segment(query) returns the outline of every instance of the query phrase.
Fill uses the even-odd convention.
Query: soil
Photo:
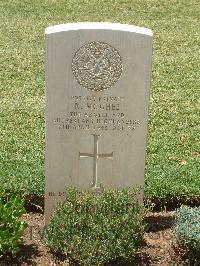
[[[176,239],[173,230],[174,212],[154,212],[148,214],[145,219],[148,225],[148,228],[144,236],[144,243],[138,255],[137,262],[133,263],[126,263],[122,265],[136,265],[141,266],[146,265],[173,266],[200,265],[198,264],[192,264],[185,260],[180,251],[176,246]],[[44,215],[39,213],[26,213],[22,219],[28,223],[28,227],[25,232],[24,236],[25,244],[22,249],[22,250],[15,259],[8,255],[1,258],[0,261],[0,266],[19,265],[25,266],[29,265],[33,266],[37,265],[42,266],[58,266],[62,265],[67,266],[76,265],[71,263],[65,255],[52,253],[48,248],[43,245],[42,240],[42,236],[44,225],[43,223],[44,219]],[[115,263],[111,265],[120,265]]]

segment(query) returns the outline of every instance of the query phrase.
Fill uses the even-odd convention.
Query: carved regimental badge
[[[101,91],[107,89],[116,83],[119,79],[122,73],[122,62],[121,57],[119,53],[115,48],[108,44],[103,42],[94,42],[96,41],[86,44],[79,49],[75,54],[72,61],[72,70],[75,77],[78,83],[84,87],[90,90],[95,91]]]

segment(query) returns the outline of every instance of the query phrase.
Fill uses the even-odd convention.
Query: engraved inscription
[[[113,152],[106,154],[99,154],[98,147],[98,140],[100,136],[101,135],[92,134],[94,138],[94,153],[90,154],[91,153],[83,153],[79,152],[79,157],[82,158],[92,157],[93,159],[93,174],[92,189],[97,190],[101,190],[101,186],[98,186],[98,159],[101,158],[107,158],[112,159],[113,157]]]
[[[119,79],[122,73],[122,62],[121,57],[118,51],[113,47],[107,43],[94,41],[84,45],[76,52],[73,58],[72,63],[72,70],[75,77],[78,83],[88,90],[97,91],[101,91],[109,88],[115,84]]]
[[[62,191],[57,192],[51,191],[46,194],[50,197],[62,197],[66,196],[66,191],[64,191],[60,192]]]
[[[69,111],[66,113],[58,116],[54,118],[54,122],[60,130],[76,130],[93,131],[90,133],[98,133],[102,131],[133,131],[140,125],[140,121],[131,117],[126,114],[126,102],[123,97],[117,97],[111,96],[107,97],[89,96],[79,96],[75,95],[71,97],[71,101]]]

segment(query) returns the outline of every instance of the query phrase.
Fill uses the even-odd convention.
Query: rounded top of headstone
[[[89,29],[98,30],[114,30],[131,32],[145,35],[152,36],[153,36],[153,34],[151,30],[146,28],[125,24],[116,23],[100,22],[78,22],[80,23],[75,23],[61,24],[47,27],[45,31],[45,34],[51,34],[66,31],[85,30]]]

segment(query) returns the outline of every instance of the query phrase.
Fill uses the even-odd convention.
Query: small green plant
[[[199,254],[200,248],[200,207],[193,207],[183,206],[177,210],[176,215],[175,226],[175,230],[178,242],[179,245],[184,249],[191,259],[196,260],[200,260],[200,252]]]
[[[12,196],[10,199],[6,199],[5,195],[3,191],[0,191],[0,257],[4,254],[11,253],[12,255],[16,255],[20,250],[20,246],[23,242],[22,236],[24,231],[26,227],[26,224],[22,221],[20,221],[20,217],[24,214],[25,210],[23,206],[23,201],[20,197],[16,196]]]
[[[50,220],[47,228],[44,234],[44,240],[45,244],[55,251],[63,252],[69,255],[74,260],[83,265],[101,265],[105,262],[116,260],[129,260],[134,258],[143,239],[144,228],[143,219],[146,210],[143,206],[138,204],[136,200],[136,191],[122,190],[124,191],[115,191],[109,190],[99,194],[88,192],[80,192],[75,189],[68,189],[66,193],[66,200],[64,204],[60,203],[56,206],[56,211]]]

